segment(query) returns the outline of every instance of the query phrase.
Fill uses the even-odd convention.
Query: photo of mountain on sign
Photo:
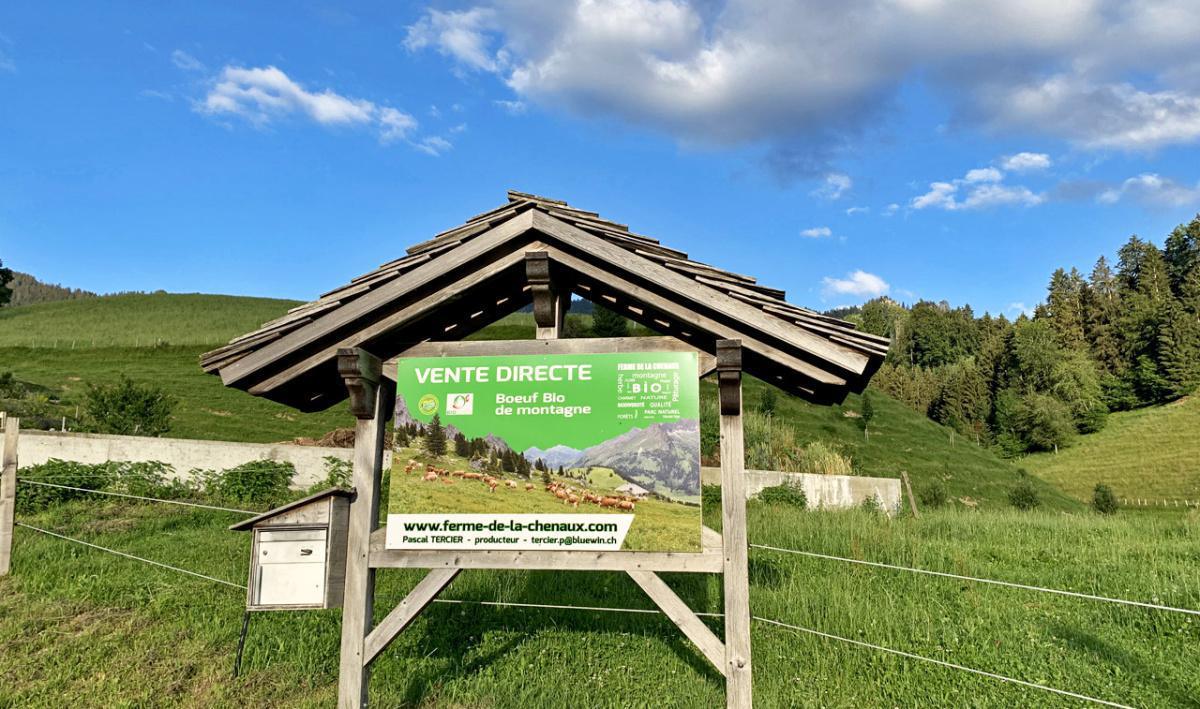
[[[398,363],[393,461],[388,502],[388,547],[403,549],[584,549],[700,552],[700,436],[696,354],[679,352],[637,352],[612,354],[413,358]]]

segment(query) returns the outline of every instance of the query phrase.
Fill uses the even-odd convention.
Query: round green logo
[[[432,394],[426,394],[420,398],[418,405],[418,409],[422,414],[427,416],[435,414],[438,409],[438,398]]]

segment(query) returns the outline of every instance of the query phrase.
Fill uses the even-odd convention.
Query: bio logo
[[[469,393],[451,393],[447,395],[447,404],[446,411],[447,415],[471,415],[473,412],[473,396]]]
[[[438,398],[432,394],[425,394],[420,399],[418,403],[418,409],[421,414],[428,416],[435,414],[438,409]]]

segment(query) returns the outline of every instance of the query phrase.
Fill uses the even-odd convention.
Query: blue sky
[[[792,302],[825,309],[885,293],[900,300],[943,299],[1010,315],[1041,300],[1052,269],[1075,266],[1085,271],[1134,233],[1156,240],[1200,210],[1200,9],[1194,2],[1090,0],[947,3],[940,0],[828,3],[811,2],[632,0],[500,1],[475,3],[239,4],[10,4],[0,7],[0,256],[7,265],[51,281],[98,291],[166,289],[309,299],[400,254],[405,247],[503,202],[508,187],[545,194],[591,209],[707,261],[786,289]]]

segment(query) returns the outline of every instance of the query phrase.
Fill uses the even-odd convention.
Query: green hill
[[[1069,494],[1082,500],[1090,499],[1095,484],[1104,483],[1112,487],[1118,498],[1137,498],[1157,501],[1200,500],[1200,397],[1193,396],[1170,404],[1110,415],[1106,428],[1097,433],[1082,437],[1073,445],[1056,453],[1046,453],[1029,456],[1021,464]]]
[[[0,309],[0,347],[73,348],[151,346],[161,342],[176,345],[216,345],[256,328],[262,323],[280,316],[299,301],[219,295],[154,293],[150,294],[128,294],[41,303]]]
[[[219,378],[202,373],[197,359],[204,350],[281,315],[294,301],[187,294],[147,294],[112,296],[25,306],[0,311],[0,372],[12,371],[17,379],[39,388],[39,398],[31,411],[29,402],[0,402],[43,424],[77,426],[78,407],[88,384],[114,382],[122,373],[138,381],[162,384],[179,400],[170,437],[269,442],[319,436],[333,428],[353,425],[344,404],[316,414],[307,414],[221,386]],[[759,380],[746,379],[747,409],[756,420],[748,428],[747,451],[753,451],[765,423],[776,446],[802,445],[818,441],[849,458],[856,474],[895,478],[907,470],[918,493],[941,479],[956,506],[1007,507],[1007,493],[1020,479],[1019,469],[879,392],[873,394],[876,412],[869,440],[864,437],[859,417],[861,398],[853,395],[841,406],[816,406],[786,395],[779,395],[776,415],[766,423],[754,412],[766,388]],[[532,338],[532,315],[517,312],[474,336],[481,339]],[[1044,505],[1052,509],[1078,509],[1078,502],[1035,480]],[[715,386],[705,381],[700,390],[709,410],[715,411]],[[40,343],[35,350],[27,346],[30,340]],[[146,346],[164,340],[169,346]]]

